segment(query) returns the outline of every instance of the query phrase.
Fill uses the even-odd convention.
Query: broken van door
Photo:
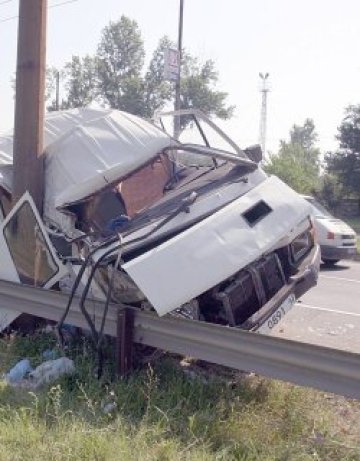
[[[23,196],[0,225],[0,257],[1,261],[0,268],[0,279],[38,287],[49,288],[62,278],[66,274],[66,269],[60,261],[46,231],[35,205],[29,193],[25,193]],[[9,325],[20,313],[12,310],[8,312],[0,307],[0,330]],[[26,252],[23,251],[23,240],[26,240],[27,248]]]

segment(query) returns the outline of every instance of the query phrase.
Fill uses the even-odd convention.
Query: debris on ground
[[[47,361],[51,360],[55,360],[55,359],[59,358],[59,351],[55,349],[46,349],[42,354],[42,358]]]
[[[215,380],[220,380],[230,387],[251,376],[251,373],[234,370],[230,368],[196,359],[189,357],[178,358],[175,362],[175,364],[190,380],[196,380],[204,384],[209,384]]]
[[[36,390],[37,389],[51,382],[55,381],[62,376],[72,374],[75,372],[74,362],[70,359],[66,357],[62,357],[54,360],[47,360],[34,369],[32,368],[29,359],[24,359],[19,362],[11,369],[9,373],[5,375],[5,379],[9,385],[16,387]]]
[[[31,366],[30,361],[27,359],[21,359],[5,376],[5,380],[10,384],[15,384],[20,382],[24,379],[26,375],[30,373],[33,369]]]
[[[109,414],[113,412],[117,409],[117,405],[116,402],[112,402],[103,406],[102,409],[104,414]]]
[[[40,365],[33,371],[29,375],[29,380],[33,389],[36,389],[44,385],[54,381],[60,377],[64,375],[73,374],[75,370],[74,362],[70,359],[66,357],[62,357],[55,360],[50,360],[45,362]]]

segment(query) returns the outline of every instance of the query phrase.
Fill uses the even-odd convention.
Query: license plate
[[[256,331],[262,334],[269,334],[280,322],[283,318],[291,309],[294,305],[296,301],[295,294],[290,294],[277,309]]]

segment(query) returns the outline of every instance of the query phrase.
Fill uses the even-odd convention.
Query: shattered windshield
[[[212,150],[229,154],[228,161],[231,157],[238,158],[247,159],[246,155],[221,129],[203,114],[199,111],[183,110],[185,111],[171,112],[159,115],[156,121],[166,133],[172,136],[174,135],[174,130],[175,118],[179,116],[180,122],[180,132],[177,138],[182,145],[195,146],[204,148],[203,153],[200,151],[195,152],[183,151],[177,156],[176,161],[187,166],[214,166],[214,161],[212,158]]]

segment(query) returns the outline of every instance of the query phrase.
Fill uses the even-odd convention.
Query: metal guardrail
[[[252,371],[258,374],[355,398],[360,398],[360,355],[348,352],[247,332],[233,328],[175,318],[160,318],[155,314],[144,312],[134,309],[134,341],[143,344],[185,355],[245,371]],[[0,307],[19,310],[23,312],[57,321],[64,310],[68,298],[67,294],[0,281]],[[122,306],[110,305],[104,332],[116,338],[118,313]],[[87,324],[80,311],[76,297],[66,322],[82,328],[87,328]],[[89,312],[93,314],[94,323],[99,327],[103,309],[102,303],[90,300],[87,305]]]

